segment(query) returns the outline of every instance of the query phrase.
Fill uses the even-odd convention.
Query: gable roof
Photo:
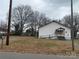
[[[53,23],[53,22],[65,27],[70,29],[71,28],[63,24],[61,24],[61,23],[54,20],[53,21],[48,23],[45,25],[38,27],[41,28],[49,24]]]

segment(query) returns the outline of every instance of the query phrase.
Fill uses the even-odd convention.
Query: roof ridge
[[[40,27],[39,28],[43,27],[49,24],[54,22],[59,24],[70,29],[71,28],[55,20],[54,20],[50,22],[45,25],[44,25]]]

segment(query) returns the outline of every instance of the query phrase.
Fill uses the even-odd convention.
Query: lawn
[[[38,53],[45,54],[66,54],[66,52],[69,54],[72,52],[71,43],[71,41],[67,41],[57,40],[52,40],[48,39],[50,40],[46,39],[38,39],[33,37],[19,36],[11,36],[10,39],[10,45],[8,46],[4,45],[3,49],[0,49],[0,51],[6,51],[10,52],[8,51],[13,52],[27,53],[37,53],[40,54]],[[77,54],[79,50],[77,48]],[[69,52],[70,53],[68,53],[68,52]]]

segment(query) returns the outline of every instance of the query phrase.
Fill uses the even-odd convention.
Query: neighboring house
[[[60,36],[65,38],[66,39],[70,40],[71,38],[71,29],[68,27],[56,21],[53,21],[49,23],[48,24],[43,26],[39,28],[39,38],[49,38],[56,39]]]

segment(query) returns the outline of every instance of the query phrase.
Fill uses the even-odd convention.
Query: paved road
[[[79,59],[79,57],[72,56],[68,57],[70,56],[58,56],[48,55],[36,54],[24,54],[14,53],[8,52],[10,53],[6,52],[8,53],[2,52],[0,52],[0,59]]]

